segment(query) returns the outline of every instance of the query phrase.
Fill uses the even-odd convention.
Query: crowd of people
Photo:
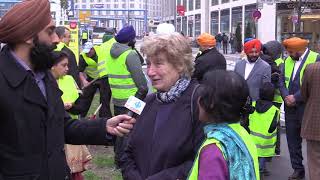
[[[224,34],[216,37],[204,32],[197,39],[200,51],[194,59],[189,40],[170,27],[144,38],[141,50],[146,60],[135,47],[136,33],[132,25],[127,25],[115,34],[105,37],[102,45],[94,45],[87,38],[77,63],[77,55],[72,52],[68,46],[70,39],[70,31],[64,27],[55,27],[50,12],[50,4],[48,0],[24,0],[13,7],[0,19],[0,42],[5,44],[0,53],[0,115],[0,180],[57,179],[67,179],[80,180],[84,179],[81,173],[87,169],[87,162],[93,159],[86,145],[95,145],[114,146],[116,167],[121,170],[123,178],[127,180],[175,180],[179,179],[202,180],[259,180],[272,174],[265,164],[280,154],[280,109],[284,104],[286,134],[293,173],[288,179],[297,180],[305,178],[305,168],[302,162],[302,139],[307,139],[307,156],[310,180],[320,179],[320,135],[318,119],[319,115],[320,91],[320,55],[308,48],[308,41],[297,37],[288,38],[282,42],[270,41],[264,44],[257,39],[252,38],[246,39],[243,48],[243,58],[238,60],[233,71],[227,71],[226,60],[218,49],[222,41],[224,54],[233,38]],[[141,114],[134,114],[126,108],[127,100],[133,96],[144,101],[146,105]],[[96,112],[97,117],[87,119],[90,106],[97,91],[100,95],[100,104]],[[147,66],[146,74],[141,67],[145,61]],[[152,83],[152,88],[148,88],[148,81]],[[285,50],[289,56],[282,56]]]

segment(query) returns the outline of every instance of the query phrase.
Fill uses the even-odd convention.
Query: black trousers
[[[281,128],[280,119],[277,125],[277,138],[275,152],[276,154],[280,154],[281,150],[281,141],[280,143],[281,135]],[[279,108],[280,110],[282,103],[279,103],[273,102],[273,105]]]
[[[81,113],[81,117],[85,117],[90,107],[95,94],[97,91],[98,90],[99,90],[100,96],[100,103],[102,104],[101,108],[99,112],[99,117],[112,117],[112,114],[110,109],[111,91],[107,76],[105,77],[94,82],[94,83],[87,87],[83,89],[83,93],[81,98],[82,98],[84,109],[83,113]]]
[[[293,107],[289,107],[285,106],[285,116],[286,134],[289,152],[290,154],[290,159],[292,167],[295,170],[300,170],[304,171],[304,166],[302,163],[303,159],[302,152],[302,139],[300,135],[301,129],[301,125],[304,109],[304,105],[300,105]]]
[[[229,53],[227,52],[228,50],[228,43],[223,43],[223,53],[225,54]]]
[[[127,136],[121,137],[116,137],[116,140],[114,145],[115,159],[115,164],[117,168],[120,168],[121,163],[121,159],[123,155],[128,142],[128,134]],[[114,106],[114,115],[126,114],[128,111],[128,109],[124,107],[116,106]]]

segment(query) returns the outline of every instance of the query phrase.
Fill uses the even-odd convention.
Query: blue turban
[[[245,38],[244,41],[244,43],[246,43],[254,39],[255,38],[250,37],[249,38]]]
[[[115,37],[115,40],[120,43],[127,43],[135,39],[136,35],[136,33],[132,25],[131,25],[123,27],[120,31],[119,31]]]

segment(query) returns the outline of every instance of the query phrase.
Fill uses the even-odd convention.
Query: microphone
[[[136,96],[130,96],[125,105],[125,107],[130,111],[127,114],[128,116],[133,117],[134,114],[136,114],[140,115],[142,112],[146,104],[144,101],[140,100],[140,99],[144,98],[142,94],[138,93],[137,92]]]

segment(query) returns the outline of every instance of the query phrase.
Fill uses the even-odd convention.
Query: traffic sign
[[[258,19],[256,20],[260,19],[262,14],[261,13],[259,10],[254,10],[256,11],[253,11],[252,15],[253,19]]]

